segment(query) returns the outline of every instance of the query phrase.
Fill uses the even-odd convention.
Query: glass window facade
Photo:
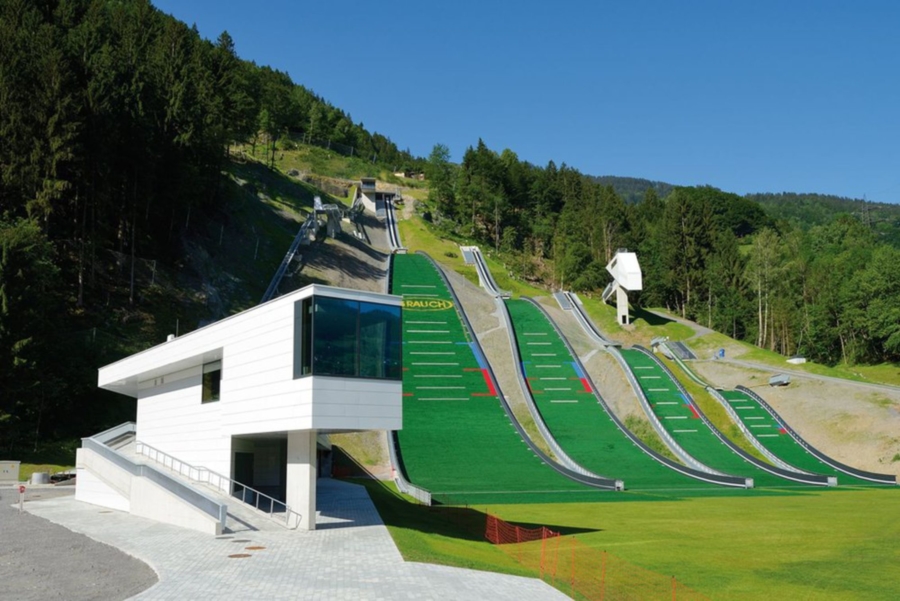
[[[402,376],[401,319],[401,307],[375,303],[319,296],[297,301],[295,305],[294,342],[294,378],[310,375],[319,375],[400,380]]]

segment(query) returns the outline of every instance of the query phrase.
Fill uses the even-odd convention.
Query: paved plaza
[[[132,598],[142,600],[305,599],[309,600],[472,599],[513,600],[517,601],[567,599],[565,595],[536,579],[404,561],[363,487],[343,482],[325,479],[319,481],[318,505],[320,513],[316,532],[250,530],[214,537],[82,503],[69,496],[37,500],[25,504],[27,512],[121,550],[153,567],[159,578],[158,582]],[[108,598],[127,598],[112,593]],[[68,598],[63,591],[57,598]],[[0,589],[0,599],[7,598]]]

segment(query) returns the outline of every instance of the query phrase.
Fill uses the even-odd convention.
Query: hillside
[[[818,226],[824,226],[842,215],[850,215],[874,231],[880,239],[895,246],[900,246],[900,205],[840,197],[831,195],[793,193],[785,192],[776,194],[772,193],[761,193],[749,194],[744,197],[760,204],[772,219],[785,221],[805,230]]]
[[[772,221],[754,201],[710,187],[677,187],[631,178],[590,178],[566,166],[537,167],[519,160],[513,150],[494,151],[479,140],[457,165],[449,162],[449,151],[438,144],[426,162],[401,150],[385,135],[367,131],[345,113],[279,71],[240,59],[227,32],[213,42],[144,1],[66,3],[55,1],[0,4],[0,33],[11,42],[0,47],[0,64],[18,67],[4,70],[0,194],[0,450],[35,449],[44,441],[68,440],[130,416],[130,404],[95,391],[94,370],[102,364],[256,303],[316,194],[332,202],[346,202],[358,177],[373,175],[408,198],[408,242],[453,258],[457,241],[477,242],[497,255],[498,271],[542,288],[563,287],[594,295],[607,283],[605,265],[617,247],[638,251],[645,274],[645,289],[634,299],[640,307],[659,307],[770,351],[805,356],[847,370],[900,361],[900,251],[889,244],[897,222],[891,206],[869,205],[862,217],[828,217],[847,207],[835,202],[819,218]],[[375,280],[383,255],[378,240],[308,252],[285,286],[321,281],[351,285],[356,274]],[[796,207],[795,198],[783,195],[773,206]],[[426,171],[426,183],[401,173]]]

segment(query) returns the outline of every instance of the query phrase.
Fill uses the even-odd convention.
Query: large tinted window
[[[361,302],[359,316],[359,328],[360,358],[359,373],[360,377],[398,379],[402,377],[400,360],[401,352],[401,307]]]
[[[295,343],[294,356],[294,378],[312,374],[312,334],[313,312],[312,298],[307,298],[295,303],[294,313],[294,339]]]
[[[325,297],[314,297],[313,338],[313,373],[319,375],[354,376],[358,374],[357,359],[358,323],[359,303],[355,301]]]
[[[308,374],[385,379],[402,379],[401,307],[325,297],[316,296],[295,303],[294,342],[294,379]]]

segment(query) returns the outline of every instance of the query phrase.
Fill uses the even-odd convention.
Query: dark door
[[[234,463],[233,489],[232,494],[239,498],[243,498],[247,502],[253,502],[250,491],[244,492],[244,487],[253,487],[253,471],[254,457],[253,453],[239,452],[235,452]]]

